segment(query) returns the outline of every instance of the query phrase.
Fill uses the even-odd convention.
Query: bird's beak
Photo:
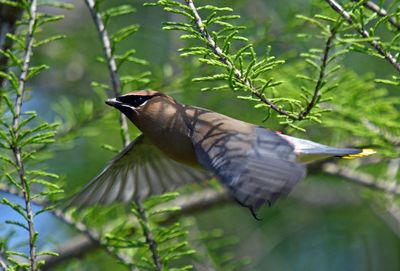
[[[110,106],[117,107],[122,105],[122,103],[115,98],[109,98],[111,99],[107,99],[105,102],[106,104]]]

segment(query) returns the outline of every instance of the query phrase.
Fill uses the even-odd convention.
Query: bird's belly
[[[171,158],[181,163],[194,167],[201,167],[197,160],[194,148],[192,142],[188,136],[178,133],[174,131],[164,130],[162,136],[150,137],[150,139],[153,143],[155,145],[166,155]]]

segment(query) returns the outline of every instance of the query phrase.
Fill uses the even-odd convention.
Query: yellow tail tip
[[[360,157],[368,156],[376,153],[376,151],[372,149],[366,148],[367,149],[362,149],[362,152],[355,154],[351,154],[343,156],[342,158],[347,159],[352,159]]]

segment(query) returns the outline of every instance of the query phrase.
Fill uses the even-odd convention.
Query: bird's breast
[[[149,137],[153,144],[157,146],[162,152],[171,158],[179,162],[190,166],[197,167],[201,167],[197,160],[192,142],[188,135],[178,132],[174,129],[162,129],[161,134],[157,135],[153,134],[147,136]],[[153,133],[156,131],[151,131]]]
[[[183,119],[184,111],[182,110],[182,106],[178,106],[176,102],[172,100],[167,101],[155,98],[153,98],[152,102],[145,105],[135,116],[131,116],[131,120],[143,133],[146,138],[147,138],[167,156],[181,163],[191,166],[200,167],[199,163],[197,161],[194,148],[190,136],[190,131]]]

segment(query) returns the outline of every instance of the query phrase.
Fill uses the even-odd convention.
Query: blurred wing
[[[235,200],[244,206],[250,208],[253,214],[262,205],[266,203],[271,204],[282,195],[286,195],[291,191],[295,184],[305,177],[306,171],[305,167],[297,163],[293,148],[287,141],[280,137],[275,133],[265,129],[257,127],[254,132],[244,133],[232,131],[223,133],[217,130],[208,134],[211,140],[204,138],[195,145],[196,154],[200,163],[216,175],[224,185],[228,187]]]
[[[168,191],[172,191],[178,187],[190,183],[203,181],[210,178],[211,174],[205,171],[201,171],[177,162],[167,157],[141,135],[111,160],[106,168],[97,176],[93,179],[79,192],[72,197],[68,202],[68,206],[89,206],[97,203],[102,204],[109,204],[113,202],[127,202],[138,199],[142,199],[152,195],[157,195]]]

